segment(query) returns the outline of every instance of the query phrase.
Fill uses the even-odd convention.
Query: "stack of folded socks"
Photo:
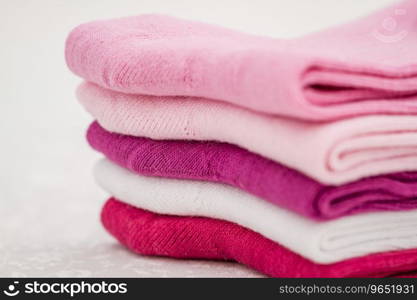
[[[99,185],[112,195],[103,207],[101,215],[104,227],[125,246],[139,254],[183,258],[233,260],[245,264],[270,276],[285,277],[354,277],[415,276],[417,269],[417,0],[407,0],[353,22],[293,40],[280,40],[241,33],[215,26],[158,15],[145,15],[82,24],[71,32],[66,42],[66,60],[70,69],[85,80],[76,91],[81,104],[95,119],[88,129],[87,138],[91,146],[106,157],[96,165],[94,173]],[[380,26],[384,21],[394,17],[396,28]]]

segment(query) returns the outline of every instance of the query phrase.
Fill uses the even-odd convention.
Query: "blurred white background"
[[[169,276],[244,277],[261,275],[239,264],[201,261],[183,261],[160,258],[145,258],[130,253],[108,236],[101,227],[99,220],[100,209],[107,195],[96,186],[91,175],[91,167],[99,156],[88,147],[85,141],[85,131],[91,119],[78,104],[74,96],[74,89],[80,80],[67,69],[64,60],[64,43],[67,35],[71,29],[81,23],[93,20],[146,13],[161,13],[213,23],[257,34],[287,38],[307,33],[360,16],[396,0],[225,0],[221,1],[175,0],[71,0],[1,0],[0,5],[0,110],[2,114],[0,121],[0,276]]]

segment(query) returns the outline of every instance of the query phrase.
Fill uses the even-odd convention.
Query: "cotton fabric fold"
[[[277,244],[253,231],[247,229],[233,223],[209,218],[162,215],[134,207],[111,198],[105,204],[102,210],[101,219],[104,226],[120,243],[135,252],[143,255],[164,256],[177,258],[200,259],[234,260],[272,277],[404,277],[416,277],[415,271],[417,267],[417,253],[416,249],[400,251],[381,253],[350,259],[338,263],[326,265],[315,264]]]
[[[412,210],[400,212],[384,212],[354,215],[325,222],[317,222],[300,216],[235,188],[221,184],[198,181],[158,178],[141,176],[118,166],[108,160],[103,159],[95,166],[94,175],[99,185],[111,195],[131,205],[158,213],[183,216],[199,216],[225,220],[235,223],[259,233],[265,237],[316,263],[327,264],[369,254],[396,250],[417,248],[417,238],[414,231],[417,226],[417,210]]]
[[[129,136],[108,132],[96,122],[92,122],[87,132],[87,139],[92,148],[102,153],[109,159],[120,166],[142,175],[170,178],[200,180],[227,184],[241,189],[277,205],[284,207],[310,218],[319,219],[330,219],[347,215],[379,210],[403,210],[417,207],[417,173],[399,173],[365,179],[341,186],[325,186],[294,170],[233,145],[225,143],[210,142],[176,141],[154,140],[147,138]]]
[[[417,0],[403,0],[369,15],[338,26],[292,39],[279,39],[248,34],[208,24],[160,15],[145,15],[90,22],[74,28],[66,39],[65,58],[70,69],[84,80],[76,91],[79,102],[94,119],[87,132],[87,139],[91,146],[106,156],[94,167],[94,176],[98,184],[111,196],[102,209],[101,218],[103,225],[122,244],[139,254],[186,258],[234,260],[273,277],[416,277],[417,270]]]
[[[333,120],[360,115],[377,114],[415,114],[417,110],[417,34],[417,1],[407,0],[398,3],[350,23],[291,40],[284,40],[252,35],[198,22],[182,20],[162,15],[147,15],[91,22],[79,26],[72,31],[67,39],[65,53],[68,66],[76,74],[103,87],[126,93],[165,96],[190,96],[223,101],[262,112],[313,120]],[[397,32],[383,24],[394,15]]]
[[[86,110],[107,130],[112,132],[161,140],[195,140],[227,142],[241,147],[301,172],[306,175],[322,183],[338,185],[354,181],[366,177],[399,172],[417,170],[417,116],[389,116],[385,115],[361,117],[328,123],[311,123],[276,117],[256,113],[224,103],[178,97],[171,98],[124,94],[105,89],[90,83],[83,83],[78,88],[77,97]]]

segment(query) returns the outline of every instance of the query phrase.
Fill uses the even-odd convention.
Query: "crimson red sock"
[[[135,252],[145,255],[164,256],[178,258],[187,258],[233,260],[244,264],[270,276],[277,277],[374,277],[401,276],[414,277],[417,269],[417,249],[382,253],[355,258],[332,264],[324,265],[316,264],[292,252],[257,233],[230,222],[207,218],[197,217],[185,217],[162,215],[136,208],[111,198],[104,205],[101,216],[104,227],[124,245]]]

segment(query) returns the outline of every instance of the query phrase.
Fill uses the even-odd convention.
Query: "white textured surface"
[[[75,101],[73,89],[80,80],[67,70],[63,56],[65,38],[70,29],[82,22],[98,19],[145,13],[164,13],[218,24],[255,33],[283,37],[289,37],[337,23],[365,13],[375,8],[395,1],[391,0],[249,0],[212,1],[178,0],[173,1],[145,0],[113,1],[18,0],[0,2],[0,86],[2,93],[0,127],[0,276],[135,276],[139,277],[180,276],[235,277],[262,276],[238,264],[201,261],[183,261],[160,258],[145,258],[130,253],[119,245],[101,229],[98,217],[101,206],[107,195],[95,185],[90,173],[92,164],[99,156],[88,148],[84,139],[84,132],[90,120]]]

